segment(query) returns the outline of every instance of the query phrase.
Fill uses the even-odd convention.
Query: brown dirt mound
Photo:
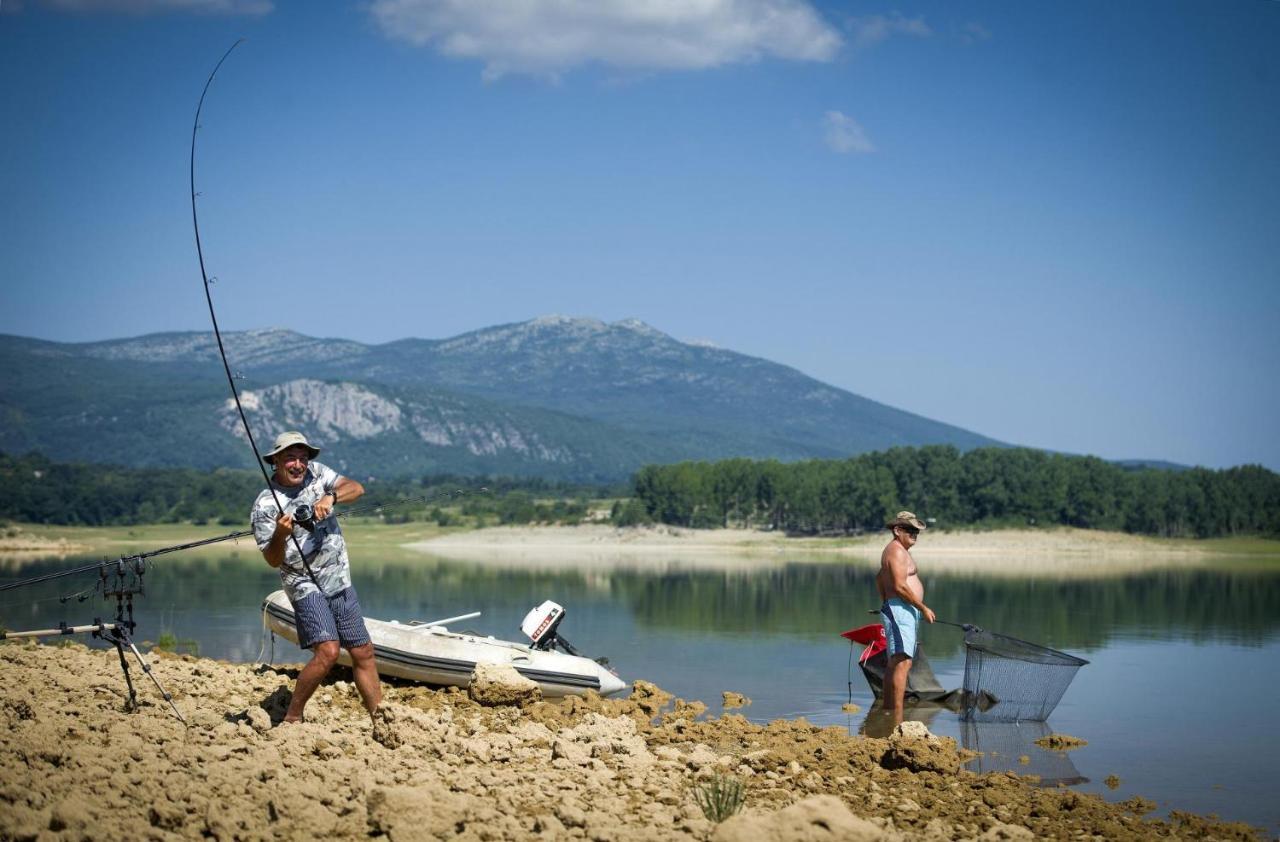
[[[822,822],[888,838],[980,839],[1047,838],[1051,839],[1254,838],[1251,828],[1180,813],[1167,822],[1142,819],[1150,803],[1137,798],[1120,805],[1067,789],[1042,789],[1012,773],[979,775],[966,770],[953,742],[909,730],[884,740],[851,736],[843,727],[818,728],[801,719],[757,725],[736,714],[700,719],[700,703],[665,708],[670,696],[649,684],[628,700],[604,700],[597,695],[529,705],[482,707],[457,690],[385,684],[386,723],[399,741],[374,742],[372,722],[343,670],[318,690],[301,724],[272,727],[292,687],[293,672],[183,657],[152,657],[153,670],[190,724],[185,728],[146,679],[138,681],[139,711],[124,713],[125,689],[115,652],[13,643],[0,648],[0,839],[73,838],[274,838],[515,840],[519,839],[692,840],[747,838],[799,839]],[[740,780],[746,798],[742,817],[716,826],[703,815],[694,794],[716,777]],[[749,821],[748,837],[728,835]]]

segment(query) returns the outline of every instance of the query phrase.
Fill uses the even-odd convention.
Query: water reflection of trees
[[[930,576],[928,602],[941,618],[976,624],[1052,646],[1089,649],[1101,646],[1114,635],[1160,638],[1185,635],[1192,637],[1223,637],[1256,644],[1280,625],[1280,574],[1272,572],[1219,572],[1208,570],[1155,572],[1098,580],[1056,581]],[[743,634],[764,632],[822,636],[876,621],[866,612],[877,604],[873,572],[829,565],[790,565],[770,571],[747,574],[714,574],[687,572],[657,577],[619,576],[616,581],[641,625]],[[960,646],[959,634],[930,634],[930,651],[941,655]]]
[[[876,606],[873,572],[864,567],[797,563],[758,571],[684,571],[650,575],[635,571],[591,572],[506,569],[444,561],[384,564],[354,560],[355,581],[368,614],[383,618],[439,617],[461,609],[518,614],[549,597],[576,611],[625,605],[637,625],[647,628],[741,635],[791,635],[816,641],[876,620],[866,612]],[[1055,647],[1080,650],[1099,648],[1116,635],[1156,639],[1180,636],[1257,644],[1280,628],[1280,571],[1195,569],[1158,571],[1097,580],[1052,580],[984,578],[972,575],[928,577],[929,602],[941,618],[967,622]],[[264,595],[278,587],[278,578],[253,552],[198,554],[154,560],[147,578],[149,596],[138,601],[140,611],[174,608],[204,612],[256,611]],[[11,629],[32,627],[32,623],[110,614],[115,604],[61,605],[56,597],[92,586],[97,576],[89,573],[9,592],[0,607],[0,622]],[[931,655],[958,652],[962,641],[954,631],[934,627],[925,636]],[[56,559],[25,566],[20,576],[7,573],[0,581],[11,581],[73,567],[86,561]]]

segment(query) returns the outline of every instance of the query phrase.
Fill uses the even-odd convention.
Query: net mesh
[[[1051,735],[1051,727],[1045,722],[1004,723],[961,721],[960,736],[963,747],[977,753],[977,757],[965,764],[965,768],[980,774],[1011,771],[1023,776],[1035,776],[1039,778],[1037,786],[1050,787],[1083,783],[1089,781],[1075,766],[1067,752],[1042,750],[1034,741]]]
[[[975,722],[1045,721],[1057,706],[1079,667],[1089,662],[1074,656],[1014,638],[967,626],[965,631],[966,659],[962,719]]]

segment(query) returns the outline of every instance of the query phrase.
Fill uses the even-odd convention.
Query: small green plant
[[[734,777],[715,775],[707,782],[697,787],[694,792],[695,800],[707,819],[714,823],[722,822],[741,810],[744,802],[744,790],[741,782]]]
[[[160,634],[153,648],[157,650],[172,652],[178,652],[184,649],[191,655],[198,655],[199,647],[198,643],[194,638],[178,639],[171,631],[165,631]]]

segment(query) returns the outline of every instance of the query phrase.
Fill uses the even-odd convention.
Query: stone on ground
[[[835,796],[824,795],[807,798],[774,813],[760,813],[751,811],[734,816],[719,825],[712,837],[713,842],[819,842],[823,840],[839,840],[843,842],[876,842],[902,839],[899,834],[885,829],[871,821],[854,816],[845,803]]]
[[[503,705],[525,707],[542,700],[541,690],[535,682],[519,674],[515,668],[509,665],[485,664],[477,664],[468,691],[470,698],[479,704],[492,707]]]

